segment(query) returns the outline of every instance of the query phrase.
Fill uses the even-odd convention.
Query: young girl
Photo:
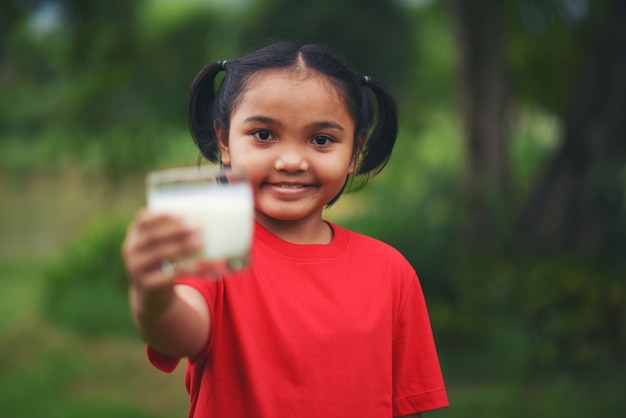
[[[130,279],[130,303],[136,327],[148,344],[148,357],[156,368],[171,373],[183,356],[187,358],[186,385],[191,397],[190,417],[365,417],[420,416],[421,412],[448,406],[448,402],[423,295],[415,271],[399,252],[379,241],[348,230],[322,219],[323,209],[337,200],[353,177],[379,172],[388,160],[395,141],[397,126],[396,106],[389,92],[378,81],[354,72],[321,46],[277,43],[235,60],[207,65],[192,84],[189,116],[191,132],[204,158],[247,173],[255,194],[255,229],[249,269],[223,273],[219,280],[194,275],[192,264],[162,269],[163,263],[185,257],[200,248],[199,233],[178,217],[141,211],[130,227],[122,250]],[[213,84],[220,72],[225,76],[216,92]]]

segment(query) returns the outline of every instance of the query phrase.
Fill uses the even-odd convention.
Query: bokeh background
[[[198,154],[187,131],[186,104],[189,83],[205,63],[233,58],[277,39],[323,42],[345,58],[355,69],[388,83],[401,105],[401,133],[388,167],[362,190],[343,197],[326,215],[334,221],[384,240],[400,249],[416,268],[425,290],[452,407],[428,414],[433,417],[622,417],[626,374],[626,3],[619,0],[300,0],[90,0],[0,0],[0,416],[5,417],[185,417],[188,409],[181,367],[171,377],[149,367],[129,319],[120,249],[126,226],[144,202],[144,174],[155,168],[197,164]]]

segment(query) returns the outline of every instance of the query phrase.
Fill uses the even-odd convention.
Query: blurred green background
[[[215,0],[211,1],[137,0],[1,0],[0,5],[0,417],[175,417],[188,413],[181,366],[173,377],[151,369],[130,323],[120,251],[125,228],[144,201],[144,177],[150,169],[195,164],[198,156],[186,127],[186,101],[190,81],[205,63],[234,57],[275,40],[288,39],[325,43],[358,69],[389,84],[401,107],[401,134],[388,167],[360,191],[344,196],[326,215],[338,223],[385,240],[400,249],[416,268],[424,286],[452,407],[428,414],[434,417],[622,417],[624,408],[626,327],[626,3],[619,0],[385,0]]]

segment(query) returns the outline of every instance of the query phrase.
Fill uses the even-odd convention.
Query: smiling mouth
[[[316,184],[302,183],[284,183],[278,182],[274,183],[272,182],[268,182],[264,184],[278,192],[289,193],[303,192],[303,191],[312,189],[316,187]]]
[[[303,188],[307,187],[311,187],[311,186],[304,184],[282,184],[278,183],[278,184],[275,183],[270,185],[280,188],[293,189]]]

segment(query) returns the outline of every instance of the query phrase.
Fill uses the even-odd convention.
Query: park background
[[[426,415],[434,417],[622,417],[624,408],[626,323],[626,3],[619,0],[340,0],[215,0],[211,1],[123,0],[1,0],[0,5],[0,417],[185,417],[187,402],[181,366],[171,377],[150,367],[130,323],[120,249],[126,226],[144,202],[144,176],[151,169],[196,164],[198,155],[187,131],[186,104],[189,83],[205,63],[232,58],[278,39],[322,42],[343,56],[356,69],[390,85],[402,109],[398,143],[388,167],[361,190],[343,197],[326,215],[338,223],[389,242],[402,251],[418,271],[425,292],[452,407]]]

